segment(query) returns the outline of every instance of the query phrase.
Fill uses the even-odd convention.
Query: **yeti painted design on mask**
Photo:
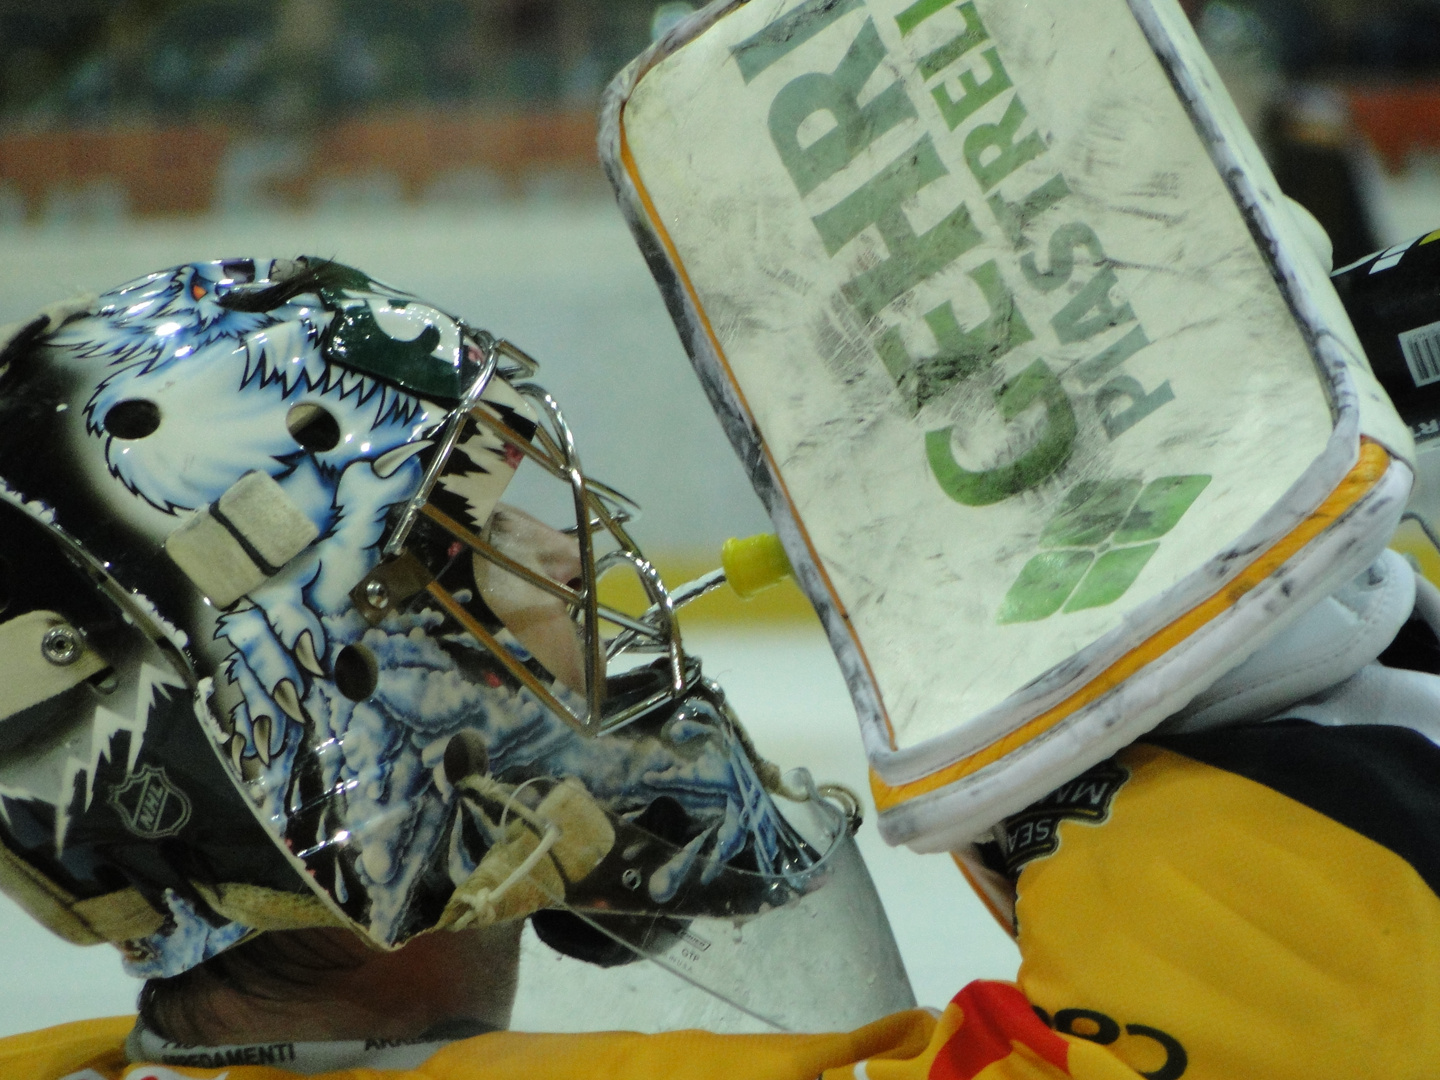
[[[458,885],[485,854],[461,827],[462,804],[445,778],[442,759],[450,738],[465,728],[482,733],[494,776],[577,777],[616,816],[636,817],[662,795],[678,803],[699,829],[646,883],[651,899],[662,904],[688,883],[709,883],[744,852],[746,868],[780,881],[794,880],[816,860],[771,803],[736,732],[709,702],[692,698],[660,725],[638,725],[598,739],[583,737],[520,688],[495,677],[481,646],[431,606],[394,611],[372,627],[355,608],[349,592],[378,563],[393,511],[416,491],[446,408],[334,362],[334,322],[360,314],[412,354],[430,345],[438,363],[451,363],[462,344],[458,323],[403,293],[350,277],[343,288],[297,294],[267,312],[237,311],[218,302],[228,290],[277,277],[278,263],[243,260],[177,267],[103,295],[101,315],[69,324],[50,342],[76,366],[106,365],[83,409],[91,455],[99,448],[116,488],[171,516],[202,509],[250,471],[267,472],[319,530],[318,539],[216,620],[213,643],[197,643],[228,707],[209,712],[210,736],[266,828],[346,914],[378,942],[395,945],[428,926],[415,906],[422,891],[434,899],[437,873]],[[177,972],[202,961],[214,947],[214,935],[161,931],[141,947],[156,970]],[[356,702],[333,681],[338,657],[350,647],[364,648],[376,663],[374,691]],[[339,430],[333,446],[298,445],[286,422],[298,405],[324,409]],[[106,423],[112,409],[129,401],[148,401],[158,408],[159,426],[141,438],[122,438]],[[476,439],[463,467],[488,472],[508,457],[504,444]],[[523,661],[527,652],[502,630],[499,638]],[[556,694],[581,713],[575,696],[556,685]]]

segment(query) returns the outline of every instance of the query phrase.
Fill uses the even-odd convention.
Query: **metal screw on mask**
[[[60,626],[47,631],[41,640],[41,651],[47,661],[58,666],[66,666],[72,664],[81,656],[83,649],[79,637],[71,627]]]

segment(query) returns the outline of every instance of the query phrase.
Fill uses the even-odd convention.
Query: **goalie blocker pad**
[[[921,850],[953,849],[1152,728],[1374,558],[1390,536],[1411,484],[1412,440],[1374,380],[1334,291],[1174,0],[720,0],[666,35],[609,87],[602,120],[601,156],[705,387],[825,625],[857,706],[883,835]]]

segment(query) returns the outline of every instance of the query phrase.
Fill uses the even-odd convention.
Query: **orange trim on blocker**
[[[702,324],[716,356],[724,368],[728,380],[756,431],[758,427],[743,391],[735,377],[713,327],[653,201],[643,183],[628,143],[622,108],[617,124],[619,135],[621,162],[635,189],[653,229],[660,240]],[[811,563],[822,580],[833,607],[843,620],[871,684],[875,684],[874,675],[846,609],[831,581],[802,522],[795,516],[795,525],[811,556]],[[793,506],[786,484],[762,436],[761,449],[769,467],[769,472],[783,493],[787,504]],[[877,694],[877,700],[892,749],[895,745],[894,729]]]
[[[1391,457],[1383,447],[1367,438],[1362,438],[1357,463],[1312,514],[1244,569],[1222,589],[1131,650],[1076,693],[985,748],[941,770],[911,782],[893,786],[886,784],[872,768],[869,775],[876,808],[882,812],[953,783],[999,760],[1118,686],[1130,676],[1166,653],[1235,604],[1364,497],[1386,473]]]

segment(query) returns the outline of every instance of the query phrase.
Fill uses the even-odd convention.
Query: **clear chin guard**
[[[850,1030],[916,1004],[878,894],[852,837],[849,814],[819,792],[805,769],[787,773],[785,786],[806,800],[779,799],[787,820],[821,856],[809,866],[777,877],[722,864],[711,879],[695,878],[688,887],[695,896],[675,895],[660,912],[642,896],[631,906],[623,901],[628,886],[641,878],[623,867],[626,856],[642,858],[667,844],[616,819],[619,890],[604,879],[605,866],[579,889],[550,898],[560,910],[538,912],[524,932],[513,1030],[633,1030],[653,1032],[694,1028],[726,1032]],[[716,899],[736,898],[730,913]]]

